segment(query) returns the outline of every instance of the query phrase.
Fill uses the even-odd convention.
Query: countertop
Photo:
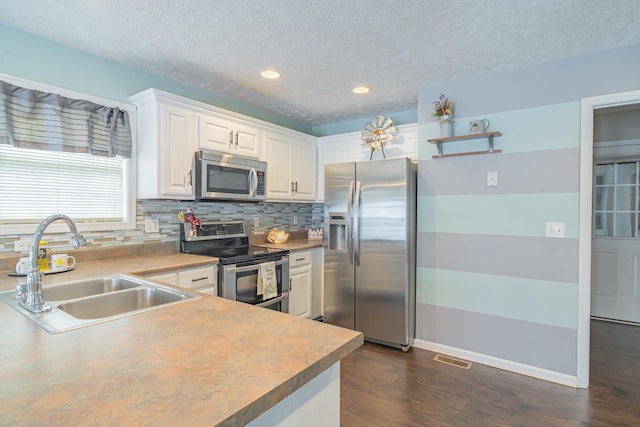
[[[179,253],[150,256],[127,256],[115,258],[105,258],[101,260],[87,261],[77,261],[75,269],[65,272],[43,275],[43,286],[52,285],[59,283],[113,274],[124,273],[143,275],[155,274],[187,268],[204,266],[219,263],[217,258]],[[15,289],[16,277],[8,277],[8,271],[0,271],[0,291],[11,290]],[[69,251],[69,255],[75,255],[74,251]]]
[[[4,303],[0,303],[0,356],[1,400],[0,425],[35,425],[45,423],[51,425],[245,425],[360,346],[364,340],[361,333],[216,297],[204,295],[198,299],[59,334],[49,334]],[[181,254],[85,262],[72,272],[45,276],[44,283],[48,284],[123,272],[146,274],[211,264],[212,258]],[[13,289],[15,279],[3,275],[0,285]]]

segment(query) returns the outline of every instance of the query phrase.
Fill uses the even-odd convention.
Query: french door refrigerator
[[[401,348],[405,352],[413,343],[415,334],[416,186],[417,164],[406,157],[378,161],[354,162],[325,165],[325,202],[324,223],[325,229],[324,256],[324,322],[363,332],[365,340]]]

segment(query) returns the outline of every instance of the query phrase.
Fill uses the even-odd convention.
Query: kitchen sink
[[[39,314],[32,313],[21,306],[15,298],[15,291],[0,292],[0,299],[50,333],[59,333],[161,308],[201,297],[200,295],[175,288],[158,284],[147,279],[122,274],[65,283],[43,288],[43,297],[51,309]]]
[[[117,291],[119,290],[135,288],[142,285],[138,280],[132,280],[125,276],[121,275],[111,277],[99,278],[65,283],[60,285],[44,286],[42,291],[45,301],[59,301],[68,300]]]
[[[143,287],[145,288],[132,289],[121,292],[116,292],[72,301],[57,305],[57,308],[78,319],[97,319],[115,316],[120,314],[138,311],[149,308],[181,301],[185,299],[184,293],[166,289]]]

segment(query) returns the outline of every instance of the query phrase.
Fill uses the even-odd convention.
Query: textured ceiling
[[[0,0],[0,23],[106,58],[201,88],[212,93],[235,99],[245,104],[266,109],[310,126],[417,108],[418,88],[458,78],[531,65],[569,56],[640,43],[640,1],[636,0],[407,0],[403,1],[353,0],[206,1],[150,0]],[[284,76],[276,81],[266,81],[258,73],[269,66],[280,70]],[[367,85],[373,89],[368,95],[355,96],[350,90],[356,85]]]

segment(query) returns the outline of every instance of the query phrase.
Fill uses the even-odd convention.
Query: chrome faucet
[[[71,232],[71,242],[74,248],[79,248],[87,245],[86,241],[83,236],[79,233],[76,225],[71,218],[62,214],[56,214],[48,217],[39,224],[34,233],[29,253],[29,258],[25,293],[24,284],[17,283],[16,296],[24,308],[34,313],[42,313],[51,310],[50,306],[46,305],[42,295],[42,274],[38,265],[38,253],[40,242],[46,228],[53,222],[57,220],[62,220],[66,222]]]

